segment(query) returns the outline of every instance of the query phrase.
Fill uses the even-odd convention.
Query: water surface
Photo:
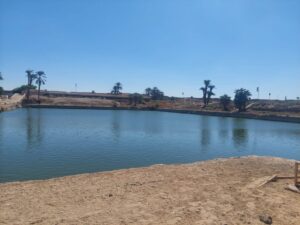
[[[259,155],[276,156],[300,160],[300,125],[291,123],[217,117],[149,111],[80,110],[64,109],[21,109],[9,112],[0,113],[0,182],[22,180],[41,179],[88,172],[103,171],[125,168],[146,166],[161,163],[184,163],[223,157],[251,155]]]

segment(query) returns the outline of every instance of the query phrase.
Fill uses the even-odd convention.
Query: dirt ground
[[[105,99],[90,98],[86,98],[66,97],[54,97],[56,98],[46,97],[42,96],[40,99],[42,103],[43,104],[57,106],[79,106],[86,107],[84,106],[91,107],[113,107],[115,103],[116,104],[120,104],[114,101]],[[37,101],[37,96],[33,96],[30,98],[36,101]]]
[[[293,161],[277,158],[255,157],[221,159],[191,164],[175,165],[157,165],[146,168],[140,168],[99,173],[84,174],[47,180],[9,183],[0,184],[0,224],[90,224],[105,224],[109,225],[124,224],[201,224],[205,225],[264,224],[260,220],[259,216],[271,216],[275,225],[300,225],[300,194],[285,190],[286,184],[291,184],[293,180],[279,180],[275,182],[271,182],[261,187],[258,186],[271,175],[293,175]]]
[[[7,96],[7,98],[0,96],[0,112],[3,111],[11,110],[17,108],[21,107],[21,104],[24,97],[24,95],[15,94],[9,98]]]

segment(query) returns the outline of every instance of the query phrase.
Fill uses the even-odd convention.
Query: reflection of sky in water
[[[97,110],[69,110],[47,109],[21,109],[0,114],[0,181],[45,178],[87,172],[109,170],[123,168],[145,166],[160,163],[182,163],[215,158],[248,155],[269,155],[289,158],[300,159],[300,125],[298,124],[242,119],[214,117],[160,112],[125,111]]]

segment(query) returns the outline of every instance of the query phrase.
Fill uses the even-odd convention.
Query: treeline
[[[247,110],[247,104],[251,99],[252,94],[248,89],[241,88],[234,91],[234,99],[232,100],[230,96],[226,94],[220,96],[219,101],[224,111],[228,111],[232,105],[239,110],[237,111],[243,112]],[[41,86],[46,84],[46,75],[44,71],[39,71],[35,72],[32,70],[26,70],[27,84],[19,87],[12,90],[13,93],[22,93],[26,92],[26,100],[29,101],[30,97],[30,91],[34,89],[38,89],[38,102],[40,102],[40,94]],[[155,87],[151,88],[149,87],[145,89],[144,94],[134,93],[129,95],[129,99],[130,103],[135,105],[143,102],[145,95],[148,99],[155,100],[164,100],[164,92],[159,89],[160,88]],[[199,89],[202,93],[203,108],[207,107],[211,101],[213,96],[215,96],[214,89],[215,91],[216,87],[210,80],[204,80],[203,85],[204,86]],[[110,94],[116,95],[120,95],[123,88],[122,84],[118,81],[113,87]],[[0,96],[3,92],[3,89],[4,88],[0,87]],[[0,81],[4,79],[0,71]],[[259,86],[257,90],[259,97]],[[298,96],[296,100],[300,100]],[[93,90],[92,93],[96,93]],[[269,97],[272,95],[269,93]],[[170,99],[174,99],[173,97]]]

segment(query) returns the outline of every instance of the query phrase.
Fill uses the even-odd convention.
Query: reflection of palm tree
[[[120,136],[120,123],[121,123],[120,119],[121,115],[120,111],[114,111],[112,114],[112,132],[113,134],[116,138],[117,140]]]
[[[30,146],[32,143],[32,136],[33,138],[32,131],[33,130],[32,123],[32,110],[28,108],[26,113],[27,115],[26,121],[27,135],[27,142]]]
[[[248,130],[246,125],[246,121],[243,119],[234,119],[233,122],[234,122],[234,126],[232,131],[233,133],[232,138],[234,143],[237,148],[245,147],[248,141]],[[240,150],[242,149],[237,149]]]
[[[218,119],[219,124],[218,128],[219,132],[218,131],[219,137],[219,139],[223,141],[224,142],[226,142],[228,140],[229,134],[228,122],[229,122],[228,118],[220,117]]]
[[[42,112],[40,109],[36,110],[31,109],[27,109],[26,125],[27,141],[28,145],[30,146],[33,144],[38,143],[36,144],[41,144],[42,140],[42,126],[41,128],[42,121],[42,117],[41,119]],[[37,113],[37,114],[35,113],[36,111]]]
[[[210,145],[211,139],[211,133],[210,126],[211,128],[210,119],[206,117],[202,117],[200,130],[201,134],[201,144],[204,149],[202,150],[205,151],[206,151],[206,148]]]

